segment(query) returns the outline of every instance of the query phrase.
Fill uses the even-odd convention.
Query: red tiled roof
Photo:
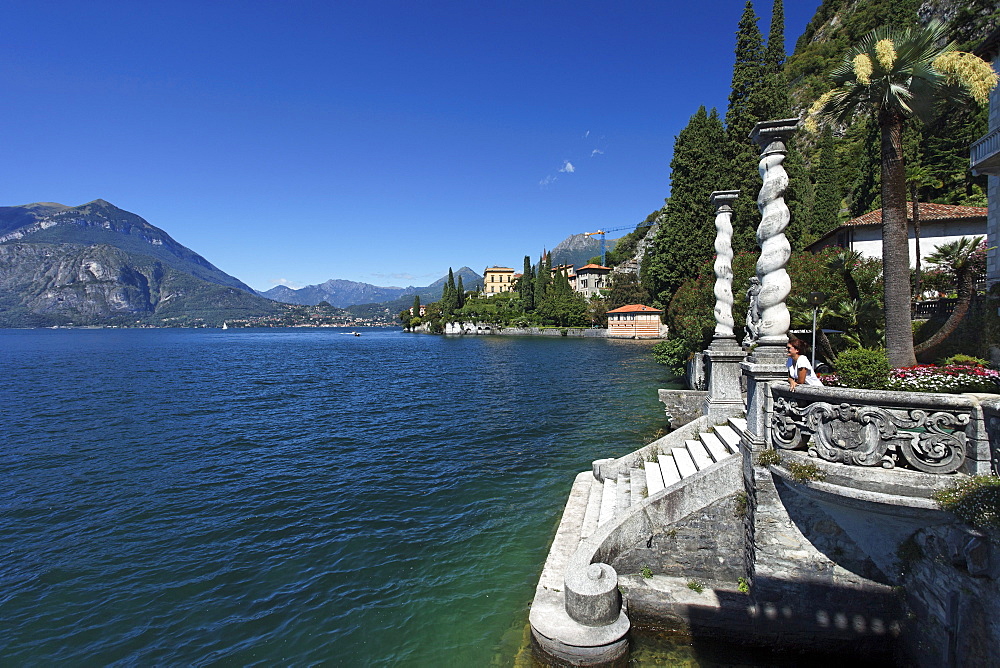
[[[987,207],[979,207],[925,203],[920,203],[919,212],[921,221],[951,220],[987,217]],[[842,226],[861,226],[882,225],[882,210],[881,208],[848,221]],[[908,220],[913,221],[913,202],[907,201],[907,208]]]
[[[632,305],[628,305],[608,311],[607,313],[629,313],[633,312],[654,313],[663,313],[663,311],[655,308],[639,304],[634,304]]]
[[[604,266],[595,264],[588,264],[581,267],[576,271],[582,271],[586,269],[597,269],[611,271],[609,267]]]

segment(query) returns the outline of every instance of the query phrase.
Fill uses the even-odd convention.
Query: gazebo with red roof
[[[608,311],[608,336],[615,338],[662,338],[664,332],[661,323],[663,311],[652,307],[639,304],[632,304]]]

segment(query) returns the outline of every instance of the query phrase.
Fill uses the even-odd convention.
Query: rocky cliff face
[[[113,324],[221,324],[223,319],[277,313],[281,308],[273,302],[258,296],[241,282],[219,270],[201,256],[173,240],[169,235],[137,216],[100,200],[78,207],[44,203],[15,207],[0,207],[0,327]]]
[[[10,207],[0,207],[0,244],[17,242],[58,244],[107,245],[131,253],[147,255],[187,273],[207,281],[237,288],[253,294],[253,290],[237,279],[221,271],[203,257],[172,239],[165,231],[150,224],[138,215],[121,209],[103,200],[99,199],[75,208],[53,203],[40,203]]]
[[[275,303],[237,289],[201,280],[154,259],[129,253],[104,245],[95,246],[9,243],[0,245],[0,327],[106,324],[129,325],[138,323],[163,324],[176,321],[180,324],[190,324],[200,320],[210,325],[219,325],[223,319],[278,312],[279,308]]]
[[[601,244],[599,238],[595,236],[589,237],[581,233],[572,235],[561,242],[551,250],[553,266],[565,264],[571,264],[577,267],[587,264],[593,256],[601,256]],[[613,250],[617,240],[608,238],[605,243],[607,251]]]

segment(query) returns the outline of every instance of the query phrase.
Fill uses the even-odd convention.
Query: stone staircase
[[[730,418],[728,424],[713,426],[710,431],[699,433],[696,438],[686,439],[682,445],[664,449],[655,454],[646,454],[647,460],[640,466],[634,466],[619,473],[617,478],[607,478],[602,482],[595,479],[591,485],[586,512],[581,529],[581,540],[590,537],[598,527],[627,512],[630,507],[691,475],[736,454],[741,432],[746,429],[746,420],[742,418]]]
[[[623,638],[630,625],[624,610],[617,621],[595,625],[583,624],[567,612],[568,578],[584,577],[576,571],[587,570],[591,555],[613,534],[612,542],[619,543],[623,533],[646,539],[651,506],[677,498],[670,511],[683,515],[697,510],[703,503],[698,500],[724,493],[732,478],[743,480],[740,468],[730,466],[739,452],[738,444],[747,424],[744,418],[730,418],[727,424],[712,425],[702,418],[620,459],[595,461],[593,470],[580,473],[576,478],[537,586],[529,617],[534,636],[547,652],[573,664],[586,665],[617,660],[627,643]]]

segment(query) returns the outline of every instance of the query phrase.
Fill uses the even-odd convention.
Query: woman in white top
[[[789,359],[786,363],[788,369],[789,381],[792,391],[798,385],[823,385],[815,373],[807,355],[807,346],[805,342],[793,337],[786,346]]]

